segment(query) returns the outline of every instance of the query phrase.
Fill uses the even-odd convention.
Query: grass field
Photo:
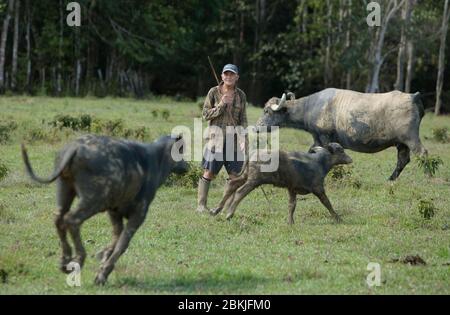
[[[293,227],[287,225],[288,193],[282,189],[266,187],[273,209],[269,207],[260,189],[256,190],[242,202],[233,219],[228,223],[224,214],[214,217],[195,213],[197,188],[187,186],[162,186],[150,207],[146,221],[134,237],[128,250],[120,259],[106,286],[98,288],[92,283],[99,264],[92,256],[110,241],[111,227],[106,214],[100,214],[83,224],[82,233],[88,256],[81,274],[81,287],[68,287],[65,275],[58,270],[60,247],[53,221],[55,206],[55,185],[44,186],[31,183],[25,175],[20,153],[20,142],[26,141],[32,164],[39,175],[48,175],[52,171],[55,152],[65,143],[84,132],[52,128],[47,124],[58,114],[89,114],[100,119],[123,119],[127,128],[147,127],[146,139],[154,139],[163,134],[168,134],[174,125],[186,125],[193,129],[193,120],[200,112],[197,103],[178,103],[165,99],[138,101],[127,99],[98,99],[3,97],[0,101],[0,121],[16,121],[17,127],[6,144],[0,144],[0,162],[10,170],[0,183],[0,294],[321,294],[450,294],[450,143],[439,143],[433,139],[432,128],[450,126],[450,117],[438,117],[428,114],[421,124],[421,139],[431,155],[439,155],[443,162],[434,178],[426,177],[413,158],[396,183],[386,181],[396,165],[396,150],[392,148],[373,155],[348,152],[354,161],[351,173],[340,180],[327,179],[327,193],[336,211],[342,215],[343,223],[335,225],[320,201],[311,195],[299,199]],[[306,132],[283,128],[280,133],[280,148],[286,150],[308,150],[312,140]],[[380,263],[381,269],[381,286],[369,288],[366,282],[368,262]],[[221,196],[225,177],[223,169],[221,175],[212,185],[208,206],[217,204]],[[434,216],[427,220],[419,210],[420,201],[429,201],[435,207]],[[427,264],[416,266],[400,262],[408,255],[419,255]],[[251,106],[248,110],[249,124],[254,123],[262,110]],[[161,118],[163,110],[171,114]],[[157,117],[151,113],[159,110]]]

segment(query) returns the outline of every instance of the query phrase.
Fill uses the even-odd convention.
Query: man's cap
[[[232,64],[226,64],[223,69],[222,73],[227,72],[225,71],[230,71],[236,74],[238,74],[239,70],[238,72],[238,67],[236,65]]]

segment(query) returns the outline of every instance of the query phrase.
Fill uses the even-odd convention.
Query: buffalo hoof
[[[213,216],[215,216],[220,213],[222,209],[221,207],[218,207],[210,210],[210,214]]]
[[[94,285],[102,286],[106,284],[107,279],[103,273],[98,273],[96,277],[94,283],[96,284]]]
[[[234,215],[234,213],[229,213],[226,217],[227,220],[231,220]]]
[[[76,255],[72,260],[72,262],[77,263],[79,265],[80,269],[83,267],[86,256],[85,253],[84,255],[80,256],[82,255]]]
[[[72,272],[73,271],[70,267],[69,269],[68,266],[72,259],[70,258],[72,257],[62,257],[60,261],[60,265],[59,269],[64,273],[68,274]]]
[[[201,205],[197,207],[196,211],[199,213],[205,213],[210,211],[206,206],[202,205]]]
[[[340,216],[339,217],[338,215],[334,217],[335,222],[338,223],[342,223],[343,221]]]

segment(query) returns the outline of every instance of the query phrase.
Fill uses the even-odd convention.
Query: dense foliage
[[[110,95],[143,97],[152,94],[162,94],[191,99],[204,95],[215,82],[206,56],[211,57],[218,72],[224,64],[230,62],[238,64],[241,70],[241,87],[246,91],[251,102],[261,106],[270,96],[279,95],[286,90],[292,90],[298,95],[305,95],[327,87],[349,88],[360,91],[367,91],[373,76],[375,50],[382,27],[369,27],[366,22],[368,1],[346,0],[275,0],[271,1],[261,0],[206,1],[196,0],[173,1],[163,0],[81,0],[81,27],[71,27],[66,24],[68,0],[0,0],[0,21],[4,21],[8,13],[8,3],[15,2],[14,9],[10,10],[10,19],[4,55],[5,63],[3,92],[57,95]],[[381,47],[381,61],[378,92],[393,90],[397,79],[398,53],[403,34],[412,55],[406,52],[402,61],[405,67],[402,81],[406,75],[407,62],[411,60],[410,90],[423,92],[427,107],[434,107],[439,55],[440,35],[444,6],[442,0],[424,1],[409,0],[411,5],[409,21],[404,18],[401,7],[393,15],[386,28],[386,35]],[[17,38],[17,74],[13,75],[15,27],[15,16],[19,18]],[[449,80],[444,80],[443,111],[449,111]],[[382,19],[384,23],[393,0],[380,0]]]

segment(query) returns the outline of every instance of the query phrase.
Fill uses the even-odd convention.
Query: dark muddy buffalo
[[[145,144],[124,140],[118,140],[106,137],[86,135],[65,146],[56,157],[54,174],[47,179],[38,178],[32,170],[25,147],[22,145],[22,153],[27,172],[34,181],[46,184],[56,180],[57,186],[57,211],[55,223],[62,247],[61,270],[68,273],[67,266],[71,261],[78,262],[81,268],[87,255],[80,238],[80,227],[85,220],[102,211],[107,211],[113,226],[113,242],[98,254],[103,263],[95,279],[95,284],[104,284],[118,259],[126,250],[132,237],[144,221],[150,204],[154,197],[157,190],[164,182],[170,173],[183,173],[187,171],[189,165],[182,159],[183,141],[180,137],[165,136],[150,144]],[[69,230],[75,247],[75,256],[72,258],[72,250],[66,235]],[[79,202],[76,208],[70,209],[75,196],[79,197]],[[124,227],[124,217],[128,221]]]
[[[353,161],[344,151],[341,145],[334,143],[330,143],[325,148],[319,147],[312,148],[309,153],[278,151],[278,155],[264,151],[253,153],[253,156],[245,166],[239,177],[229,181],[226,187],[223,198],[217,208],[211,210],[211,215],[216,215],[224,208],[228,208],[228,212],[227,219],[231,219],[238,205],[243,198],[253,190],[259,186],[265,184],[271,184],[278,187],[282,187],[287,189],[290,197],[289,204],[289,216],[288,223],[293,224],[294,220],[293,216],[296,205],[296,194],[304,195],[312,193],[317,196],[336,221],[340,221],[340,217],[334,210],[325,192],[324,185],[324,179],[334,165],[344,164],[348,164]],[[279,158],[278,168],[273,171],[263,172],[261,166],[275,156]],[[256,154],[259,154],[260,160],[256,160]]]

